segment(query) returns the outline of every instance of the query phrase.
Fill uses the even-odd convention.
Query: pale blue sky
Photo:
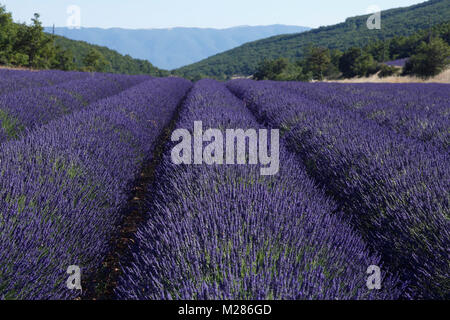
[[[0,0],[0,4],[6,5],[8,11],[12,12],[15,21],[24,22],[29,22],[34,12],[40,13],[44,26],[65,26],[68,17],[67,10],[68,5],[78,5],[81,9],[81,27],[98,27],[107,28],[111,27],[134,28],[163,28],[180,26],[187,27],[207,27],[222,28],[241,25],[258,25],[281,24],[315,27],[334,24],[343,21],[350,16],[365,14],[368,7],[375,5],[383,10],[391,8],[407,6],[425,1],[404,0],[258,0],[124,0]]]

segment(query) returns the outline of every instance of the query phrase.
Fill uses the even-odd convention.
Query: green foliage
[[[134,59],[127,55],[123,56],[117,52],[104,47],[91,45],[85,42],[75,41],[45,33],[39,18],[39,14],[35,14],[33,19],[31,25],[14,23],[12,17],[11,13],[7,12],[4,6],[0,6],[0,65],[9,65],[43,69],[78,70],[108,72],[130,74],[148,74],[154,76],[168,76],[169,72],[155,67],[149,62],[144,60]]]
[[[339,63],[340,59],[343,55],[343,52],[337,49],[335,49],[330,51],[330,54],[331,62],[328,66],[328,68],[326,71],[326,77],[329,79],[338,79],[341,75],[341,73],[339,69]]]
[[[353,72],[356,76],[362,77],[366,77],[376,73],[378,69],[377,63],[372,56],[372,55],[366,52],[362,52],[362,54],[358,57],[356,59],[352,65],[351,67]]]
[[[289,63],[285,69],[272,80],[285,81],[311,81],[313,77],[311,72],[309,72],[304,70],[300,63]]]
[[[383,41],[378,41],[371,43],[364,48],[364,50],[370,53],[378,61],[382,61],[395,60],[403,58],[407,58],[415,54],[418,48],[422,42],[427,42],[434,37],[441,37],[446,43],[450,43],[450,21],[433,26],[432,28],[427,28],[420,30],[414,34],[409,36],[399,36]]]
[[[365,47],[364,50],[370,54],[376,61],[378,61],[382,62],[390,60],[390,53],[392,49],[393,52],[395,47],[394,41],[397,39],[406,39],[406,37],[401,36],[403,37],[395,37],[390,41],[383,41],[379,40],[372,43]],[[392,48],[391,49],[391,44],[392,44]]]
[[[288,58],[292,62],[305,57],[310,43],[317,47],[325,47],[331,50],[338,49],[343,51],[353,47],[362,48],[377,41],[382,41],[401,36],[407,37],[421,30],[428,29],[430,25],[438,25],[448,21],[450,16],[450,0],[432,0],[409,7],[388,10],[382,12],[382,28],[378,30],[369,30],[366,25],[368,15],[349,18],[345,22],[331,26],[323,27],[299,34],[281,35],[245,44],[239,47],[211,57],[194,64],[175,70],[175,74],[188,77],[195,75],[202,75],[219,79],[226,79],[234,75],[242,75],[247,76],[255,73],[260,63],[265,60],[273,60],[282,57]],[[382,58],[388,49],[380,46],[375,52],[369,52],[377,61],[388,60]],[[394,59],[405,57],[400,55],[410,50],[405,45],[403,53],[394,51],[390,52]],[[392,45],[399,50],[400,46]]]
[[[355,72],[353,67],[356,60],[357,59],[362,55],[362,51],[360,48],[354,47],[355,48],[351,48],[345,52],[342,56],[339,61],[339,69],[342,73],[344,77],[349,78],[356,76]]]
[[[415,75],[424,78],[432,77],[437,75],[450,65],[450,47],[442,38],[434,38],[428,43],[422,42],[417,49],[417,53],[410,58],[407,62],[404,69],[404,74]]]
[[[349,78],[360,76],[358,77],[368,76],[377,72],[378,70],[377,64],[371,54],[359,48],[351,48],[342,55],[339,61],[339,69],[342,73],[344,77]]]
[[[67,71],[76,69],[75,68],[74,59],[72,51],[63,49],[59,47],[57,47],[55,60],[54,64],[54,68],[57,69]]]
[[[253,77],[257,80],[265,80],[288,81],[310,81],[313,77],[312,73],[307,71],[305,72],[302,66],[301,62],[292,63],[288,60],[284,58],[273,60],[266,60],[259,64],[257,71]]]
[[[44,33],[42,25],[39,19],[39,14],[35,14],[31,25],[21,24],[16,25],[16,31],[15,36],[12,40],[12,54],[16,56],[20,54],[21,59],[12,59],[11,62],[14,63],[21,62],[21,65],[41,69],[50,69],[53,65],[55,54],[56,54],[52,38]],[[28,61],[24,61],[25,57],[28,57]]]
[[[11,64],[20,66],[24,66],[28,65],[29,60],[29,56],[26,54],[18,52],[14,53],[13,52],[10,56],[9,61]]]
[[[257,70],[255,74],[254,75],[254,79],[259,80],[266,80],[275,79],[277,75],[281,74],[288,65],[289,64],[288,60],[284,58],[279,58],[281,59],[271,60],[265,60],[259,65]]]
[[[12,117],[6,112],[5,111],[0,109],[0,128],[6,133],[7,137],[12,138],[17,138],[19,134],[22,130],[24,130],[23,126],[18,123],[17,119],[16,119]]]
[[[56,45],[72,54],[72,61],[76,69],[81,70],[84,66],[84,59],[91,50],[95,49],[107,60],[110,65],[109,71],[113,73],[132,74],[147,74],[158,77],[161,77],[170,75],[169,71],[158,69],[146,60],[134,59],[128,55],[122,55],[115,51],[102,46],[93,45],[83,41],[78,41],[72,40],[59,36],[55,36],[55,41]]]
[[[10,59],[12,51],[13,39],[16,33],[16,27],[12,19],[12,15],[6,11],[5,7],[0,6],[0,63],[6,63]]]
[[[400,70],[398,67],[386,65],[387,64],[381,64],[380,67],[380,71],[378,75],[379,78],[383,78],[385,77],[397,75],[400,71]]]
[[[111,68],[110,64],[105,58],[99,51],[95,49],[91,49],[83,59],[83,62],[85,70],[86,71],[107,72]]]
[[[307,71],[310,71],[312,74],[314,79],[323,80],[329,67],[331,63],[331,55],[329,49],[321,47],[311,47],[308,51],[305,63],[307,67]]]

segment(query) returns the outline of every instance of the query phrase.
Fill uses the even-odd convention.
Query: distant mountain
[[[320,46],[343,50],[353,46],[362,47],[376,40],[384,40],[398,36],[408,36],[418,31],[450,20],[450,0],[432,0],[408,7],[386,10],[381,13],[381,30],[368,30],[366,23],[369,15],[348,18],[345,22],[327,27],[322,27],[298,34],[276,36],[248,43],[231,50],[213,56],[194,64],[175,70],[174,73],[188,78],[209,77],[221,79],[229,78],[234,75],[250,75],[254,73],[259,63],[263,60],[284,57],[294,60],[302,57],[309,45]]]
[[[216,54],[239,46],[247,42],[265,38],[275,35],[297,33],[309,30],[307,27],[279,25],[271,25],[269,26],[242,26],[224,29],[200,28],[143,29],[137,30],[114,28],[110,29],[90,28],[71,29],[65,28],[55,28],[55,34],[74,40],[81,40],[93,44],[104,46],[117,51],[122,54],[127,54],[135,58],[148,60],[157,67],[165,69],[175,69],[201,60]],[[46,27],[45,32],[52,32],[52,27]]]
[[[161,76],[168,76],[170,72],[155,67],[148,60],[136,59],[119,53],[106,47],[90,44],[86,42],[73,40],[57,35],[53,36],[43,32],[41,25],[39,20],[34,20],[34,24],[15,23],[13,19],[12,13],[7,11],[6,7],[0,4],[0,67],[20,67],[40,69],[83,70],[130,74],[145,74],[158,77]],[[92,57],[97,56],[103,63],[97,63],[91,60],[86,62],[85,58],[90,52]]]
[[[108,62],[110,66],[108,72],[124,74],[130,74],[134,75],[139,74],[146,74],[157,77],[163,77],[168,76],[171,72],[155,67],[153,64],[146,60],[133,58],[128,55],[123,55],[112,49],[102,46],[91,44],[84,41],[73,40],[57,35],[55,39],[56,44],[63,49],[68,50],[72,53],[75,66],[78,69],[85,67],[83,60],[84,58],[90,51],[94,49],[100,52]]]

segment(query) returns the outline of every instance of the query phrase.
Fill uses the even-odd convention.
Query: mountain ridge
[[[236,75],[248,76],[254,73],[259,62],[265,59],[273,59],[284,57],[294,60],[303,57],[308,45],[322,46],[332,49],[344,50],[353,46],[362,47],[373,41],[387,39],[397,36],[408,36],[419,30],[450,20],[450,0],[431,0],[416,5],[386,10],[381,12],[381,30],[367,30],[366,22],[370,14],[350,17],[343,22],[333,25],[320,27],[298,34],[280,35],[246,43],[241,46],[213,56],[196,63],[174,70],[174,73],[188,78],[205,77],[211,77],[219,79],[226,79]]]
[[[304,32],[311,29],[306,27],[275,24],[266,26],[239,26],[221,29],[213,28],[180,27],[168,28],[135,29],[117,28],[89,28],[71,29],[63,27],[55,27],[55,34],[70,39],[107,47],[120,53],[138,59],[148,60],[155,66],[162,69],[175,69],[201,60],[219,53],[236,47],[245,43],[275,35]],[[45,31],[49,33],[53,32],[53,27],[46,27]]]

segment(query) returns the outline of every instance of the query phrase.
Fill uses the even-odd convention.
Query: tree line
[[[401,69],[384,64],[385,61],[408,58],[402,70],[402,75],[412,75],[424,78],[436,76],[450,65],[450,23],[445,23],[426,30],[422,30],[409,37],[399,36],[383,41],[376,41],[362,48],[352,47],[344,51],[336,49],[332,50],[324,47],[317,47],[310,45],[304,58],[296,61],[285,58],[280,58],[261,62],[253,76],[256,80],[303,81],[360,77],[365,77],[378,73],[379,78],[399,74]]]
[[[31,20],[31,24],[19,23],[15,23],[10,12],[7,12],[5,6],[0,6],[0,65],[25,67],[36,69],[56,69],[68,71],[72,70],[119,73],[138,74],[149,74],[155,76],[164,76],[169,75],[167,71],[156,68],[150,62],[132,58],[128,55],[124,56],[114,51],[107,48],[93,45],[80,41],[75,41],[45,33],[41,21],[39,20],[40,16],[36,13]]]

